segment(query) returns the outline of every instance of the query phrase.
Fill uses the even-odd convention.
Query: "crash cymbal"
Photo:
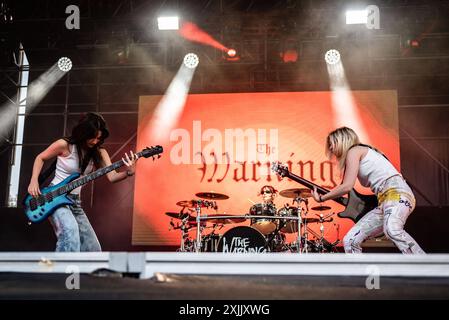
[[[246,221],[246,219],[245,218],[237,217],[233,217],[232,215],[222,214],[208,214],[206,218],[208,223],[219,223],[223,224],[240,223]],[[217,218],[215,217],[220,217],[218,216],[227,217],[225,218]]]
[[[311,210],[318,211],[322,211],[329,210],[332,208],[328,206],[314,206],[316,207],[312,207]]]
[[[312,196],[312,195],[310,190],[306,188],[295,188],[293,189],[288,189],[280,191],[279,195],[283,197],[290,198],[298,198],[296,197],[307,198]]]
[[[195,220],[195,217],[191,216],[187,213],[171,212],[167,212],[164,214],[172,218],[178,219],[182,219],[186,217],[188,217],[188,221],[192,221]]]
[[[200,192],[202,193],[197,193],[196,196],[202,199],[213,200],[224,200],[229,199],[229,195],[228,197],[227,195],[213,192]]]

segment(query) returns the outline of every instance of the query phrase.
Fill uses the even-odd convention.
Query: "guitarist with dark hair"
[[[75,173],[89,174],[95,168],[102,168],[111,165],[111,160],[107,151],[101,146],[109,134],[105,121],[102,116],[96,113],[86,113],[73,129],[70,137],[55,141],[35,158],[31,180],[28,189],[29,194],[36,199],[41,196],[38,178],[45,161],[57,157],[55,175],[50,185],[56,185]],[[73,205],[67,205],[57,208],[49,218],[57,237],[56,251],[70,251],[74,252],[85,251],[101,251],[101,247],[96,235],[86,215],[81,206],[80,194],[81,186],[71,191],[67,196],[73,201]],[[115,183],[134,175],[137,156],[130,150],[130,155],[126,154],[122,160],[127,167],[126,171],[118,172],[114,170],[107,173],[108,180]]]
[[[341,127],[331,132],[328,136],[326,142],[326,155],[337,160],[340,170],[344,172],[343,183],[321,196],[315,186],[312,195],[316,201],[321,202],[337,198],[350,192],[354,186],[357,178],[363,186],[369,187],[378,198],[378,206],[367,213],[353,226],[343,240],[345,252],[350,253],[362,253],[361,243],[368,238],[378,236],[383,233],[394,242],[401,252],[406,253],[421,254],[425,253],[414,239],[403,229],[408,217],[415,207],[415,198],[412,191],[401,175],[381,152],[369,146],[361,144],[357,135],[351,128]]]

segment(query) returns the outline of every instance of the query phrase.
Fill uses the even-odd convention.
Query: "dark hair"
[[[270,185],[266,185],[262,187],[261,188],[259,192],[259,196],[260,194],[261,196],[264,189],[268,189],[273,193],[271,194],[275,194],[279,191],[277,190],[272,186]]]
[[[79,158],[79,166],[81,170],[81,173],[83,173],[92,159],[96,168],[100,168],[102,164],[102,159],[99,149],[100,151],[101,146],[109,135],[106,123],[103,117],[97,113],[89,112],[82,116],[77,125],[72,130],[71,136],[64,138],[69,144],[75,144]],[[98,144],[91,148],[88,148],[86,142],[90,139],[96,138],[99,131],[102,133]]]

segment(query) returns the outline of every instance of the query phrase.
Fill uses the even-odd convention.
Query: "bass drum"
[[[218,252],[227,253],[258,253],[267,252],[267,242],[264,236],[260,232],[255,229],[251,227],[243,226],[240,226],[233,228],[224,233],[218,244]]]

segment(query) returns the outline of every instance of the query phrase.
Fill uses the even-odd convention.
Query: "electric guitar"
[[[338,213],[338,216],[342,218],[348,218],[356,222],[358,221],[367,213],[378,206],[377,196],[371,195],[363,195],[359,193],[353,188],[348,194],[347,198],[343,197],[339,197],[332,200],[346,207],[344,211]],[[290,172],[286,166],[276,161],[272,166],[272,170],[282,177],[287,177],[296,182],[301,184],[310,189],[316,187],[318,194],[325,194],[330,191],[317,185]]]
[[[74,201],[67,196],[69,192],[81,186],[106,174],[123,166],[124,164],[123,159],[105,167],[97,170],[80,178],[80,173],[74,173],[56,185],[44,188],[41,191],[42,194],[35,198],[29,194],[25,197],[24,204],[25,213],[30,221],[34,223],[41,222],[51,215],[58,208],[65,205],[72,205]],[[160,159],[160,155],[163,151],[163,147],[159,146],[147,148],[136,154],[137,159],[141,157],[147,158],[156,156]]]

